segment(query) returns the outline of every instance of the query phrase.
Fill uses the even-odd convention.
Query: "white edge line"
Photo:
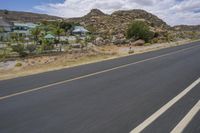
[[[2,100],[16,96],[32,92],[44,89],[50,87],[61,84],[77,80],[89,77],[100,74],[104,73],[118,69],[126,67],[137,64],[151,60],[152,60],[163,57],[170,55],[171,55],[182,52],[183,51],[185,51],[191,49],[195,47],[200,47],[198,46],[194,46],[187,48],[179,50],[178,50],[174,52],[169,53],[154,57],[143,60],[136,62],[135,62],[128,64],[123,65],[109,69],[108,69],[101,71],[89,74],[75,78],[74,78],[67,80],[62,81],[50,84],[35,88],[24,91],[19,92],[4,96],[0,97],[0,100]]]
[[[199,112],[200,108],[200,99],[197,103],[188,113],[178,124],[171,132],[172,133],[182,133],[187,126],[192,120],[197,113]]]
[[[153,122],[166,111],[178,101],[190,91],[198,84],[200,83],[200,78],[199,78],[195,81],[188,87],[184,90],[171,100],[163,106],[157,111],[149,117],[143,122],[131,131],[130,133],[139,133],[145,129],[147,127]]]

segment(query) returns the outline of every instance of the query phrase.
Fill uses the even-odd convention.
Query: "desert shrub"
[[[16,44],[18,45],[13,45],[12,48],[13,51],[18,53],[20,57],[24,57],[28,55],[27,54],[25,51],[24,45],[22,44]]]
[[[89,35],[91,36],[87,36],[85,40],[87,42],[91,42],[95,40],[97,38],[93,35]]]
[[[146,41],[144,42],[149,42],[149,40],[151,40],[154,36],[154,34],[151,30],[150,32],[149,26],[144,22],[140,21],[136,21],[132,23],[129,27],[127,31],[127,38],[129,39],[134,38],[136,40],[141,39]]]
[[[92,25],[88,25],[90,26],[87,26],[87,29],[92,33],[96,33],[97,32],[96,28]]]
[[[134,50],[128,50],[130,51],[127,53],[132,54],[134,53]]]
[[[22,63],[19,63],[19,62],[15,64],[15,67],[21,67],[22,65]]]
[[[54,47],[51,41],[47,40],[43,40],[42,42],[41,49],[42,52],[50,50],[53,50]]]
[[[0,61],[4,60],[6,58],[6,54],[2,53],[0,53]]]
[[[27,48],[26,49],[31,53],[32,53],[36,50],[37,46],[34,44],[30,44],[32,45],[27,45]]]
[[[145,43],[144,46],[150,46],[152,44],[150,43]]]
[[[154,44],[159,42],[159,39],[157,38],[155,38],[151,40],[151,43]]]
[[[60,42],[63,44],[69,44],[69,41],[67,40],[65,40]]]

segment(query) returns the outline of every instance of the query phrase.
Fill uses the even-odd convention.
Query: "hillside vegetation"
[[[119,38],[121,37],[121,38],[125,37],[127,30],[129,26],[132,22],[136,20],[141,21],[145,21],[150,27],[152,31],[159,32],[164,32],[170,28],[170,26],[166,24],[163,20],[160,19],[156,16],[143,10],[135,9],[136,10],[122,11],[117,11],[111,14],[112,15],[105,14],[99,10],[97,9],[92,9],[91,12],[84,16],[79,18],[74,18],[68,19],[65,21],[72,22],[78,22],[97,34],[101,34],[102,35],[106,38],[108,38],[111,36],[115,36]]]
[[[40,14],[28,12],[16,11],[0,10],[0,17],[2,17],[9,21],[13,21],[26,22],[39,22],[45,20],[55,20],[62,19],[62,18],[54,16],[52,16],[44,14]]]
[[[148,27],[148,28],[154,35],[154,36],[150,42],[153,43],[159,43],[173,41],[179,41],[179,40],[188,38],[189,39],[200,38],[199,30],[198,26],[178,26],[172,27],[170,26],[165,22],[161,19],[154,15],[146,11],[138,9],[131,10],[117,11],[109,15],[104,13],[101,11],[97,9],[92,9],[91,12],[84,16],[79,18],[74,18],[66,19],[65,21],[69,22],[78,23],[88,28],[97,37],[101,37],[103,41],[99,44],[106,44],[111,42],[115,44],[122,44],[131,43],[131,41],[135,41],[136,40],[132,39],[127,40],[126,37],[129,26],[133,24],[135,21],[139,21],[142,23],[144,22]],[[146,39],[144,39],[148,42],[150,40]]]

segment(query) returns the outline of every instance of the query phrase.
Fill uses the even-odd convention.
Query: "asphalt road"
[[[200,108],[197,104],[200,99],[200,85],[199,81],[200,73],[200,42],[180,46],[147,53],[138,55],[132,55],[127,57],[80,66],[72,68],[49,72],[8,80],[0,81],[0,133],[128,133],[141,126],[142,128],[141,132],[148,133],[167,133],[172,131],[177,125],[181,124],[183,120],[191,110]],[[200,112],[198,111],[190,121],[185,122],[184,132],[189,133],[200,133]],[[162,113],[160,109],[169,105],[168,102],[173,102],[186,89],[190,89]],[[159,114],[154,121],[147,119],[154,116],[154,114]],[[148,125],[142,124],[147,120]],[[191,87],[194,82],[196,84]]]

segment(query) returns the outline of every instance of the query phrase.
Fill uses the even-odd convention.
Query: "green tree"
[[[5,15],[9,14],[9,11],[7,10],[5,10],[3,11]]]
[[[4,30],[1,26],[0,28],[0,41],[3,41],[3,34]]]
[[[10,32],[10,37],[13,42],[18,42],[19,40],[19,38],[18,33],[14,32],[12,32],[11,34]]]
[[[140,21],[136,21],[132,23],[129,27],[127,33],[127,37],[128,39],[133,38],[136,40],[141,39],[147,42],[154,37],[154,34],[151,30],[150,32],[149,26],[144,22]]]
[[[31,30],[31,34],[32,34],[36,45],[37,43],[38,45],[39,39],[39,38],[41,31],[40,27],[37,27]]]
[[[60,37],[64,32],[64,30],[58,27],[55,27],[53,31],[53,33],[57,36],[58,44],[60,41]]]
[[[68,23],[63,21],[61,22],[60,23],[60,28],[64,30],[65,34],[72,28],[72,24],[70,23]]]
[[[41,50],[42,52],[46,51],[51,50],[55,47],[53,46],[51,41],[45,39],[43,40],[42,41]]]

